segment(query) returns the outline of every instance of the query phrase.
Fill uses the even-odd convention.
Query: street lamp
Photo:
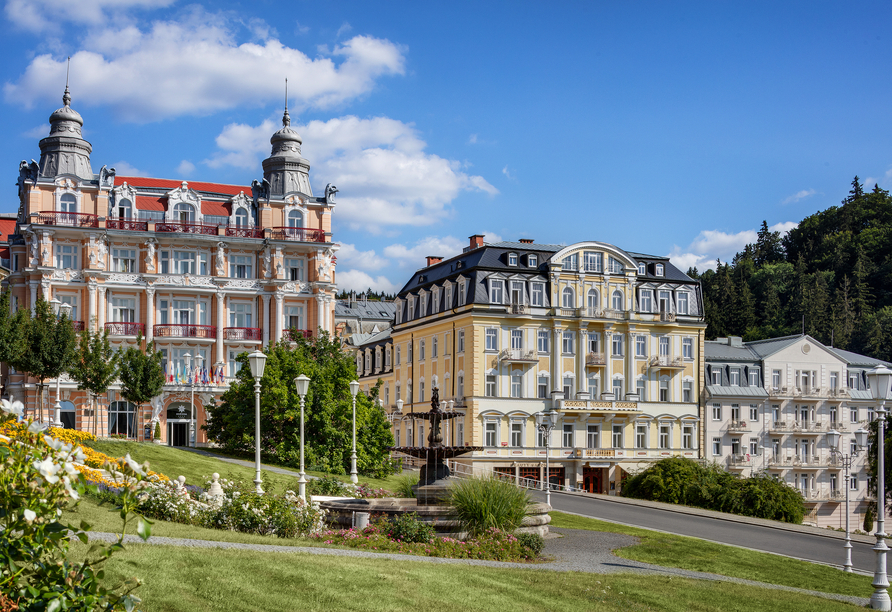
[[[839,449],[840,433],[835,430],[828,431],[827,438],[831,457],[835,457],[845,470],[845,535],[845,553],[844,572],[852,573],[851,551],[852,547],[850,536],[849,517],[849,474],[853,461],[867,445],[868,431],[861,428],[854,432],[856,445],[850,454],[845,454]]]
[[[304,407],[305,397],[308,391],[308,387],[311,379],[305,375],[300,375],[294,379],[297,393],[300,399],[300,409],[301,413],[300,424],[300,455],[299,490],[299,498],[306,502],[306,496],[305,492],[306,486],[306,481],[304,469]]]
[[[551,501],[550,494],[551,487],[550,480],[549,455],[549,449],[550,433],[556,424],[557,416],[555,410],[548,410],[543,412],[538,412],[534,415],[538,430],[543,433],[545,439],[546,457],[545,475],[546,489],[546,502],[549,506]]]
[[[54,410],[54,426],[59,428],[63,427],[61,420],[60,384],[61,372],[56,378],[56,388]],[[68,317],[71,308],[70,304],[62,302],[56,298],[50,301],[50,302],[57,317]]]
[[[256,473],[254,482],[256,486],[256,494],[263,494],[261,474],[261,465],[260,412],[260,396],[261,388],[260,381],[263,375],[267,356],[258,349],[248,355],[250,369],[255,382],[255,467]]]
[[[349,383],[350,392],[352,396],[352,441],[351,464],[351,473],[350,478],[353,485],[358,483],[357,467],[356,436],[356,396],[359,390],[360,384],[355,380]]]
[[[875,535],[878,543],[873,548],[876,552],[876,561],[873,584],[875,590],[870,599],[872,609],[888,611],[892,608],[892,602],[887,592],[889,585],[886,570],[886,554],[889,549],[885,542],[884,524],[885,508],[884,459],[885,404],[892,382],[892,370],[880,365],[867,372],[868,383],[874,400],[879,403],[877,411],[878,418],[876,443],[878,460],[877,475],[877,529]]]

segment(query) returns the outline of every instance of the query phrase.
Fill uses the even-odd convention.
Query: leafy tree
[[[98,396],[106,393],[109,387],[117,379],[119,355],[111,346],[108,339],[108,329],[101,333],[95,333],[88,329],[80,334],[80,340],[69,372],[72,378],[78,382],[78,389],[88,391],[94,416],[93,420],[94,434],[98,434],[98,420],[95,416]]]
[[[14,356],[23,353],[25,349],[23,335],[25,311],[21,309],[14,313],[10,312],[11,308],[10,292],[8,289],[0,293],[0,362],[7,363],[11,362]]]
[[[39,381],[39,421],[44,419],[43,409],[46,392],[46,380],[58,377],[67,370],[73,359],[77,343],[77,338],[71,321],[65,313],[58,316],[54,313],[50,304],[39,295],[34,307],[33,317],[28,309],[22,309],[18,312],[23,313],[17,321],[21,331],[24,350],[17,354],[11,355],[9,362],[15,369],[26,373]]]
[[[155,351],[154,342],[148,342],[142,351],[142,336],[138,333],[135,345],[127,348],[121,357],[120,366],[121,396],[127,401],[137,405],[137,415],[142,415],[142,405],[150,401],[161,393],[165,379],[162,364],[162,355],[160,351]],[[142,430],[141,424],[137,418],[137,427]]]
[[[866,469],[868,477],[868,490],[871,495],[875,497],[877,492],[877,448],[876,443],[879,420],[875,419],[868,424],[867,428],[869,432],[867,452],[867,464]],[[888,485],[892,482],[892,457],[892,430],[886,425],[884,436],[884,466],[887,501],[889,498],[889,489]]]
[[[348,384],[356,376],[355,361],[341,350],[338,341],[324,334],[310,340],[295,334],[298,339],[292,347],[287,343],[276,344],[267,349],[267,360],[261,383],[261,452],[281,464],[298,465],[300,448],[300,406],[294,383],[296,377],[304,373],[311,379],[305,405],[305,454],[307,465],[326,472],[346,474],[350,467],[352,424],[352,400]],[[210,437],[231,451],[246,453],[254,449],[254,422],[255,406],[254,383],[247,360],[247,353],[237,357],[242,366],[218,405],[207,404],[209,423],[203,427]],[[375,476],[390,473],[389,448],[394,442],[384,411],[374,402],[377,394],[376,388],[370,395],[359,393],[356,398],[357,452],[357,469],[361,474]]]

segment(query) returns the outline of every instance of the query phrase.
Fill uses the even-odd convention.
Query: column
[[[324,306],[324,297],[321,293],[316,296],[317,306],[316,319],[316,323],[315,327],[320,328],[324,331],[323,321],[324,315],[323,316]],[[414,380],[412,385],[416,384]],[[315,328],[313,331],[317,331]]]
[[[626,391],[627,394],[633,394],[637,392],[635,377],[636,372],[634,365],[635,361],[634,356],[634,339],[633,332],[630,330],[626,335],[626,344],[624,352],[624,356]]]
[[[95,329],[95,325],[97,306],[97,281],[93,278],[89,278],[88,285],[89,294],[87,319],[85,322],[85,329]]]
[[[588,392],[588,386],[586,372],[586,354],[587,348],[586,335],[586,331],[585,327],[581,326],[578,332],[577,361],[577,375],[579,378],[577,385],[577,392]]]
[[[278,342],[282,339],[284,319],[284,308],[283,304],[284,300],[284,293],[280,291],[276,291],[275,296],[276,303],[275,328],[275,341]]]
[[[38,281],[32,281],[29,283],[30,291],[30,308],[33,316],[36,312],[35,307],[36,309],[37,295]]]
[[[615,333],[605,328],[604,333],[605,372],[604,370],[603,392],[608,393],[613,393],[612,379],[613,375],[612,360],[612,335]]]
[[[270,316],[270,295],[264,292],[261,296],[263,301],[262,312],[264,324],[263,329],[263,346],[268,346],[270,339],[270,327],[271,323]]]
[[[155,288],[150,286],[146,288],[146,314],[145,318],[146,324],[146,338],[147,342],[151,342],[153,339],[154,313],[155,307],[154,302]]]
[[[562,390],[562,384],[560,367],[561,359],[561,329],[556,325],[552,328],[551,357],[551,391]]]
[[[216,293],[217,301],[217,318],[216,341],[216,362],[218,365],[224,363],[224,352],[223,331],[225,324],[225,294],[221,292]]]
[[[98,287],[99,292],[98,325],[98,329],[101,333],[104,327],[106,321],[107,303],[107,288],[103,285]]]

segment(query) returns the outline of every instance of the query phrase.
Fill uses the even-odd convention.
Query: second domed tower
[[[269,183],[269,197],[276,199],[282,199],[287,195],[299,192],[308,196],[312,196],[309,178],[310,163],[300,155],[302,140],[299,135],[291,126],[290,117],[286,106],[282,121],[284,126],[272,135],[270,141],[272,146],[271,155],[262,162],[264,177]]]
[[[61,175],[72,175],[85,180],[92,180],[94,176],[91,165],[92,145],[82,137],[83,120],[80,114],[70,107],[71,98],[67,84],[63,96],[63,106],[51,114],[49,121],[51,126],[50,134],[39,142],[41,153],[39,164],[40,176],[50,178]]]

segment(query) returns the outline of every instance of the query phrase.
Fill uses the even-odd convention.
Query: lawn
[[[300,553],[267,553],[239,550],[203,550],[149,545],[128,545],[125,551],[115,556],[106,568],[110,585],[127,576],[137,576],[145,582],[136,592],[145,602],[139,607],[146,612],[185,610],[193,611],[328,610],[414,612],[434,609],[439,612],[492,611],[579,611],[760,612],[856,611],[856,606],[788,592],[755,588],[733,584],[630,574],[600,575],[448,565],[419,562],[317,556]],[[82,555],[87,548],[79,543],[76,551]]]
[[[660,565],[727,576],[824,592],[869,597],[873,590],[871,586],[872,577],[846,573],[836,568],[797,560],[782,556],[723,545],[699,539],[663,533],[553,511],[551,526],[558,527],[627,534],[640,538],[640,544],[616,550],[615,555],[628,559]]]

